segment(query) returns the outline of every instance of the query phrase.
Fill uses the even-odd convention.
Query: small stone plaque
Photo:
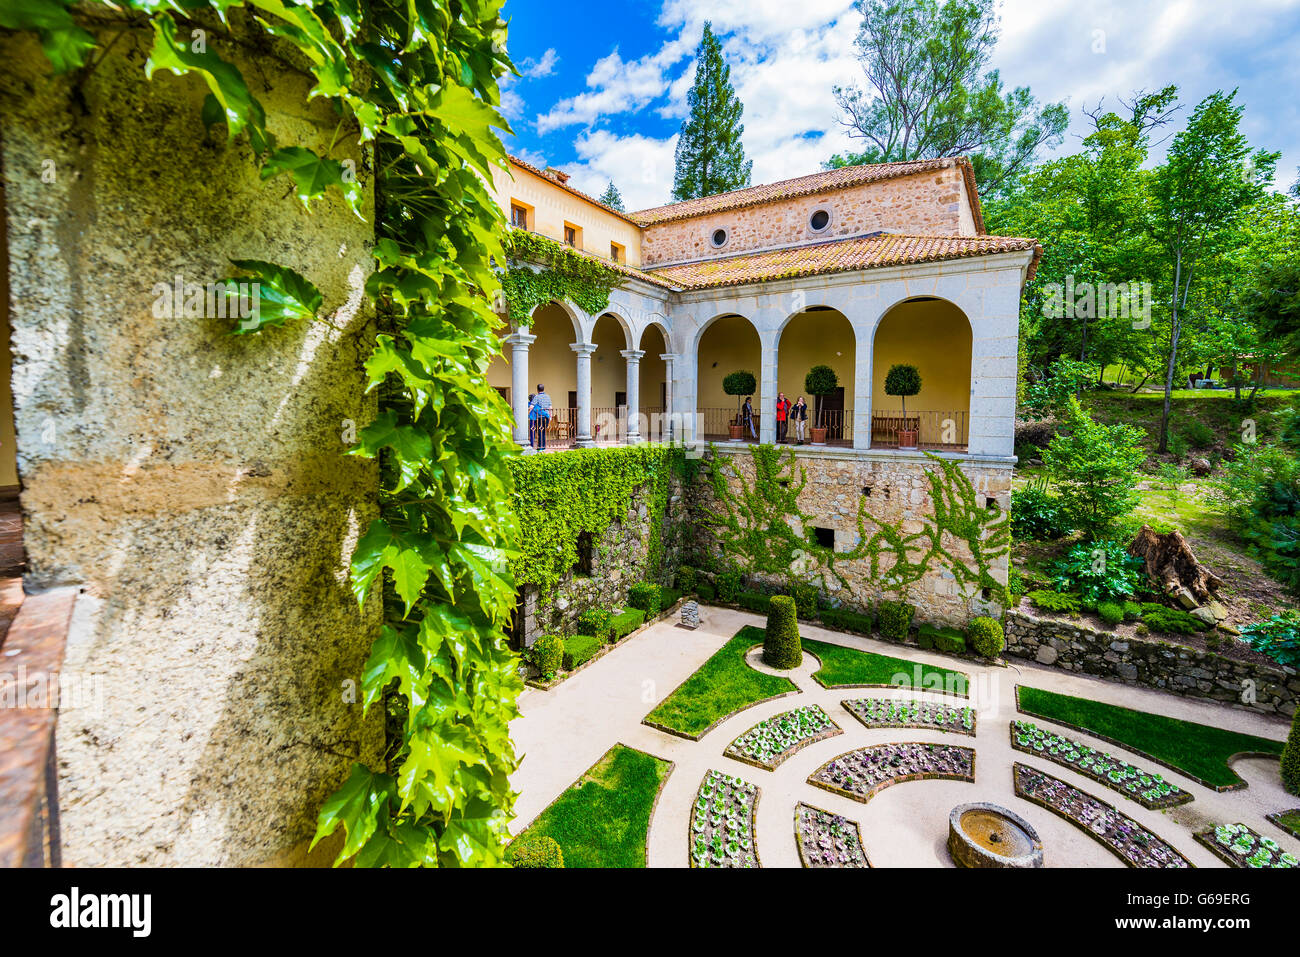
[[[699,617],[699,607],[697,601],[691,600],[683,603],[681,607],[681,614],[680,627],[687,628],[693,630],[699,627],[700,622]]]

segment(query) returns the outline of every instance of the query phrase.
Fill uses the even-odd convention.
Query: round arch
[[[696,362],[696,411],[703,416],[703,428],[705,437],[727,437],[729,425],[736,415],[739,403],[738,397],[728,396],[722,389],[723,379],[730,373],[741,370],[752,372],[757,386],[752,399],[756,430],[766,401],[762,393],[762,341],[757,327],[747,317],[734,313],[724,313],[711,318],[698,328],[692,347]]]
[[[808,428],[819,422],[828,429],[827,441],[852,443],[853,413],[856,375],[857,335],[845,313],[831,307],[814,305],[791,315],[783,322],[777,334],[777,387],[793,403],[803,394],[809,407]],[[816,365],[828,365],[836,374],[838,384],[836,392],[821,399],[805,394],[805,382],[808,372]],[[792,424],[787,437],[793,441],[798,432]],[[816,416],[820,406],[821,417]]]
[[[932,296],[911,296],[894,303],[883,313],[872,334],[872,445],[888,445],[895,440],[902,408],[901,400],[886,394],[883,387],[890,367],[900,363],[916,366],[921,378],[921,392],[907,400],[907,416],[919,427],[921,448],[964,448],[967,444],[972,383],[973,327],[966,313],[952,301]]]
[[[668,389],[667,362],[660,357],[669,351],[669,338],[664,326],[652,320],[643,327],[636,348],[643,352],[640,362],[639,401],[641,408],[650,412],[657,411],[664,412]]]

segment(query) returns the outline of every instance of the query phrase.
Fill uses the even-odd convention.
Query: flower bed
[[[974,752],[971,748],[916,742],[877,745],[861,748],[841,755],[826,763],[807,779],[809,784],[865,803],[881,790],[894,784],[914,780],[941,779],[974,782]]]
[[[1017,720],[1011,723],[1011,742],[1014,749],[1039,756],[1076,771],[1118,792],[1148,808],[1157,809],[1180,805],[1193,800],[1193,795],[1181,788],[1164,780],[1160,774],[1146,771],[1103,752],[1040,728],[1031,723]]]
[[[1259,869],[1263,868],[1290,869],[1300,867],[1300,860],[1285,850],[1275,841],[1258,833],[1244,824],[1239,823],[1231,825],[1221,825],[1196,833],[1195,838],[1232,867]]]
[[[843,733],[820,706],[813,705],[798,708],[773,716],[752,727],[734,740],[724,752],[727,757],[771,771],[806,745]]]
[[[976,734],[976,713],[972,707],[957,707],[924,701],[880,698],[842,700],[841,705],[867,728],[910,728],[927,729],[972,735]]]
[[[865,868],[871,866],[863,848],[857,823],[810,805],[798,803],[795,810],[795,833],[800,859],[805,868]]]
[[[689,835],[692,867],[752,868],[760,866],[754,840],[754,817],[760,789],[739,778],[710,769],[702,782],[692,811]]]
[[[1113,852],[1131,868],[1188,868],[1192,866],[1188,860],[1171,846],[1110,805],[1063,781],[1020,763],[1015,763],[1013,769],[1016,795],[1055,813],[1079,827]]]

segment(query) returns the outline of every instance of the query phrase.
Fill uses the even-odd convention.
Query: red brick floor
[[[24,555],[22,541],[22,519],[19,504],[16,500],[0,501],[0,645],[4,640],[4,636],[23,601],[22,576],[24,565]]]

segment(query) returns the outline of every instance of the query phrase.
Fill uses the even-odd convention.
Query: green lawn
[[[646,844],[651,813],[657,796],[671,768],[671,763],[618,743],[577,782],[563,793],[519,836],[549,836],[560,845],[566,868],[642,868],[646,866]]]
[[[745,654],[752,646],[764,642],[764,629],[747,625],[742,629],[652,711],[645,720],[695,740],[716,722],[734,712],[762,701],[798,689],[789,679],[756,671],[745,662]]]
[[[940,667],[924,665],[896,658],[805,638],[801,640],[803,648],[820,659],[822,666],[812,677],[825,688],[874,685],[885,686],[898,686],[897,676],[904,675],[919,691],[928,689],[962,695],[967,694],[967,676],[963,673]]]
[[[1019,707],[1024,713],[1071,726],[1108,738],[1215,787],[1226,787],[1242,783],[1240,778],[1226,763],[1232,755],[1244,752],[1282,753],[1283,742],[1230,731],[1218,728],[1019,685]]]

